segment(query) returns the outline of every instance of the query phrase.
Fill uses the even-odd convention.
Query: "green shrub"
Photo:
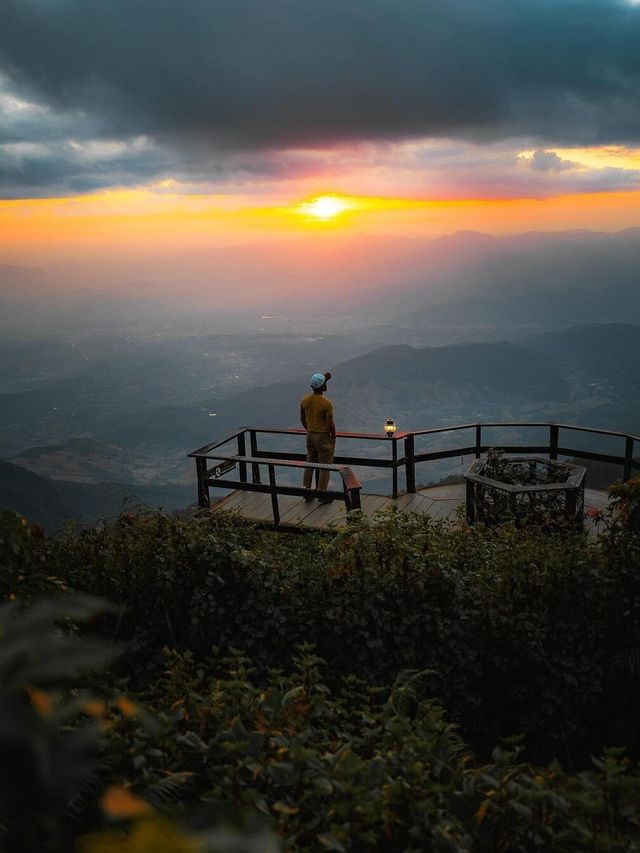
[[[0,607],[0,631],[5,648],[0,664],[3,703],[20,702],[22,713],[2,722],[3,748],[10,736],[25,754],[4,768],[0,849],[18,853],[35,850],[51,853],[231,853],[274,853],[278,850],[300,851],[457,851],[604,851],[638,851],[640,773],[619,750],[609,750],[583,774],[565,773],[557,762],[543,768],[522,762],[517,744],[495,749],[490,761],[478,765],[437,701],[421,698],[430,673],[402,672],[391,689],[373,688],[351,675],[333,691],[323,678],[327,666],[308,645],[298,651],[288,674],[275,670],[259,678],[241,651],[197,662],[189,652],[164,651],[165,673],[140,697],[114,694],[90,698],[79,671],[102,664],[111,652],[77,637],[69,618],[82,620],[96,612],[96,603],[70,598],[63,602],[38,604],[17,614],[15,605]]]
[[[285,667],[295,645],[311,642],[329,665],[328,682],[335,687],[344,675],[355,675],[374,685],[390,685],[402,669],[432,670],[428,694],[438,697],[471,744],[486,755],[499,737],[523,732],[529,755],[539,760],[582,761],[605,743],[625,745],[635,754],[640,754],[640,540],[615,523],[604,537],[591,541],[576,533],[551,533],[505,526],[492,530],[434,523],[424,517],[391,513],[380,517],[373,527],[361,516],[333,537],[268,534],[218,514],[178,521],[162,515],[126,516],[113,525],[86,531],[69,528],[57,539],[31,542],[31,569],[21,568],[22,577],[62,579],[57,582],[116,601],[120,610],[104,629],[130,646],[119,670],[141,686],[160,670],[162,646],[192,651],[197,660],[206,658],[212,647],[245,649],[263,676],[269,667]],[[5,580],[5,596],[15,582]]]

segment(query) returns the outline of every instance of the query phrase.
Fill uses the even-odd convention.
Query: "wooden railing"
[[[340,475],[342,491],[327,491],[325,496],[344,501],[347,511],[359,508],[361,484],[351,469],[355,467],[390,469],[392,478],[392,497],[398,497],[398,472],[404,468],[406,492],[416,492],[416,466],[421,463],[471,455],[478,458],[492,448],[500,449],[509,454],[543,454],[552,459],[564,456],[603,462],[621,466],[623,481],[627,481],[640,467],[635,451],[640,451],[640,435],[565,424],[534,422],[486,422],[398,432],[391,439],[372,433],[337,432],[340,445],[345,441],[372,441],[389,447],[388,457],[355,456],[336,454],[332,466],[306,462],[306,453],[299,452],[266,450],[259,446],[259,436],[274,435],[298,437],[301,441],[306,434],[304,429],[243,427],[189,454],[196,461],[199,506],[207,508],[210,504],[209,491],[210,487],[262,492],[271,494],[275,524],[279,522],[278,495],[308,496],[309,491],[300,487],[277,483],[276,468],[325,469]],[[486,430],[491,428],[548,430],[548,441],[542,444],[520,444],[512,445],[486,441]],[[564,433],[581,434],[612,438],[624,442],[624,453],[612,454],[571,446],[571,438]],[[453,448],[416,452],[416,439],[431,438],[463,431],[472,431],[473,442],[460,442]],[[225,473],[237,467],[238,479],[225,479]],[[221,449],[231,444],[237,452],[230,453]],[[266,467],[267,481],[263,483],[263,472]]]
[[[205,508],[210,506],[209,487],[216,487],[266,493],[270,495],[271,499],[274,527],[280,524],[279,495],[289,495],[301,497],[320,497],[343,501],[347,512],[360,508],[360,499],[361,483],[349,467],[339,464],[308,463],[304,461],[254,457],[243,454],[232,455],[215,453],[216,447],[206,446],[188,455],[195,458],[198,478],[198,506]],[[324,470],[335,473],[339,476],[342,486],[341,491],[329,490],[320,492],[301,487],[277,483],[276,468],[294,468],[300,470],[310,469],[314,471]],[[235,469],[237,465],[239,472],[239,480],[223,479],[223,475]],[[261,466],[267,469],[268,483],[261,483]],[[247,465],[252,467],[253,479],[251,483],[247,480]],[[240,439],[242,434],[238,433],[224,440],[223,444],[235,438]],[[218,463],[209,469],[209,461]]]

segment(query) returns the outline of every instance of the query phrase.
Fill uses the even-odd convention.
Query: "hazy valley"
[[[461,233],[438,241],[388,241],[364,263],[360,238],[356,241],[358,264],[351,263],[348,245],[324,255],[310,278],[316,282],[332,276],[343,261],[341,298],[330,288],[322,302],[308,298],[309,281],[289,258],[288,272],[298,283],[286,310],[261,314],[255,310],[217,311],[213,295],[225,270],[209,267],[209,294],[193,271],[190,283],[164,297],[145,302],[135,288],[111,288],[93,293],[64,290],[45,330],[42,311],[51,307],[42,291],[42,274],[6,268],[2,291],[5,304],[0,345],[0,458],[47,480],[47,488],[29,479],[19,485],[21,495],[42,494],[58,481],[58,505],[78,519],[87,517],[73,502],[102,511],[123,491],[171,508],[195,499],[194,474],[186,452],[242,425],[296,427],[299,403],[313,371],[328,369],[334,374],[329,394],[335,403],[339,430],[377,432],[389,415],[404,429],[480,421],[550,420],[640,432],[640,292],[636,278],[640,242],[637,231],[611,235],[531,235],[501,239]],[[14,505],[20,471],[4,469],[3,505]],[[272,248],[257,259],[265,261],[264,277],[281,275],[284,257]],[[456,467],[439,465],[432,474],[444,476]],[[372,282],[371,288],[356,287],[358,275]],[[188,310],[172,310],[179,295]],[[235,266],[249,265],[234,249]]]

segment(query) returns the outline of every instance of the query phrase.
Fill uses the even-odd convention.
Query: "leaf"
[[[144,791],[145,799],[154,805],[159,806],[165,803],[176,800],[184,794],[186,785],[193,779],[193,772],[184,771],[179,773],[174,773],[160,780],[152,785]]]
[[[272,805],[272,809],[277,812],[286,815],[294,815],[299,813],[300,809],[296,807],[291,806],[283,802],[279,801]]]
[[[300,696],[304,693],[304,686],[300,685],[288,691],[283,697],[282,701],[282,705],[285,706],[295,699]]]
[[[137,715],[138,709],[136,704],[126,697],[121,696],[116,699],[116,706],[125,717],[132,717]]]
[[[196,853],[203,850],[203,845],[196,840],[182,833],[177,827],[162,819],[149,819],[138,822],[129,836],[119,832],[111,831],[91,834],[82,838],[78,846],[78,853],[151,853]]]
[[[28,691],[29,697],[34,707],[40,716],[45,717],[49,717],[53,709],[53,700],[50,694],[36,688],[30,688]]]
[[[331,833],[324,833],[316,835],[318,840],[322,844],[325,849],[337,851],[340,853],[347,853],[346,849],[338,839]]]
[[[475,813],[474,817],[477,824],[481,824],[484,819],[489,805],[489,800],[484,800],[479,807]]]
[[[530,820],[532,816],[532,810],[527,806],[515,800],[511,803],[514,810],[520,814]]]
[[[326,777],[319,777],[314,780],[314,788],[317,793],[321,794],[328,795],[332,794],[334,789],[332,784],[330,780]]]
[[[102,809],[110,818],[121,819],[138,817],[152,813],[152,806],[146,801],[134,795],[124,787],[115,785],[108,788],[101,798],[100,803]]]

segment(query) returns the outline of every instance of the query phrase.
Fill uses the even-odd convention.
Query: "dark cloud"
[[[156,178],[167,170],[168,164],[159,151],[133,140],[129,143],[67,143],[43,144],[19,143],[0,145],[0,184],[5,198],[22,198],[42,195],[45,186],[49,195],[60,196],[85,192],[113,185],[125,186]]]
[[[234,152],[319,147],[359,140],[381,141],[426,137],[447,137],[484,142],[510,138],[528,139],[536,147],[640,142],[640,6],[621,0],[260,0],[9,0],[0,4],[0,69],[10,93],[35,105],[31,111],[14,110],[0,130],[0,144],[50,143],[50,153],[17,158],[0,150],[0,182],[96,186],[113,179],[126,183],[179,170],[193,176],[204,167],[225,171]],[[64,149],[64,140],[127,140],[141,136],[150,139],[150,150],[82,165],[82,159]],[[533,167],[549,171],[560,165],[538,154]]]
[[[455,134],[484,138],[510,134],[563,142],[638,141],[640,130],[640,8],[624,0],[350,0],[110,0],[3,0],[0,16],[0,62],[15,84],[60,109],[80,110],[102,121],[103,132],[191,138],[229,147],[285,147],[324,144],[335,140]]]

